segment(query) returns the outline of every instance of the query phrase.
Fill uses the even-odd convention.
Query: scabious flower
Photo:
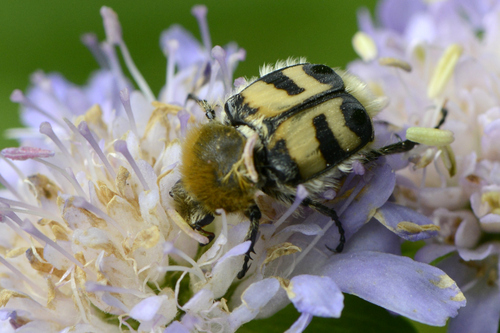
[[[379,26],[375,26],[367,12],[361,11],[359,17],[360,32],[357,36],[357,46],[364,60],[351,63],[349,69],[360,76],[378,93],[388,96],[390,104],[380,115],[382,119],[401,126],[427,126],[434,122],[441,107],[448,109],[448,117],[442,127],[454,131],[456,140],[449,149],[426,152],[421,164],[433,163],[436,168],[408,169],[399,173],[395,193],[396,201],[426,214],[440,229],[439,236],[432,239],[416,253],[415,260],[434,263],[456,281],[467,298],[467,304],[449,324],[449,332],[497,332],[500,316],[499,263],[500,244],[498,236],[500,229],[500,95],[500,51],[498,44],[500,37],[500,1],[470,1],[454,0],[427,2],[412,0],[382,0],[377,8]]]
[[[220,103],[231,92],[234,69],[246,53],[234,44],[212,47],[207,25],[205,6],[196,6],[192,11],[200,23],[203,40],[202,46],[180,26],[173,26],[162,34],[160,44],[167,57],[166,85],[156,98],[135,65],[123,40],[117,15],[105,6],[102,10],[107,39],[100,44],[92,34],[82,38],[102,67],[84,87],[76,86],[57,74],[35,73],[27,95],[15,90],[11,99],[21,104],[25,128],[9,132],[19,140],[22,147],[3,149],[0,181],[5,187],[0,196],[1,292],[0,324],[3,332],[118,332],[126,330],[137,332],[187,332],[192,331],[233,332],[249,320],[271,316],[291,302],[301,314],[289,332],[302,332],[314,316],[340,317],[343,307],[343,292],[351,293],[399,314],[430,325],[442,325],[465,304],[465,299],[453,280],[438,268],[400,256],[400,241],[423,239],[437,234],[437,229],[428,218],[390,200],[396,183],[393,167],[407,163],[407,158],[393,159],[390,164],[381,159],[369,167],[355,165],[338,193],[324,193],[344,223],[347,243],[343,254],[332,253],[326,246],[334,247],[339,236],[333,221],[308,209],[293,214],[307,194],[302,186],[298,187],[295,203],[288,209],[266,197],[258,198],[263,215],[252,266],[243,280],[235,279],[250,243],[244,241],[250,222],[237,214],[226,216],[223,209],[214,223],[216,237],[210,245],[200,248],[207,238],[191,229],[175,210],[169,192],[179,178],[180,142],[193,123],[206,121],[203,110],[186,96],[191,93],[212,103]],[[387,124],[379,124],[376,129],[379,146],[392,138]],[[117,46],[138,89],[123,74],[116,52]],[[245,79],[236,79],[238,85],[245,84]]]

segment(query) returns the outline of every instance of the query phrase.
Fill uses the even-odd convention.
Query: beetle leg
[[[191,225],[192,228],[197,231],[204,236],[205,236],[209,239],[209,243],[214,239],[215,235],[214,233],[207,231],[204,230],[203,227],[213,222],[214,218],[214,216],[210,214],[207,214],[204,218],[198,221]],[[207,244],[203,244],[203,245],[207,245],[208,243]]]
[[[344,245],[346,241],[345,236],[345,231],[340,220],[339,219],[337,214],[335,210],[324,205],[318,202],[312,200],[307,198],[302,201],[302,205],[310,207],[320,213],[331,218],[335,223],[337,227],[340,237],[339,243],[334,250],[327,246],[327,248],[333,252],[339,253],[343,251]]]
[[[215,119],[216,115],[215,116],[215,111],[212,107],[206,100],[202,100],[198,98],[198,97],[191,93],[189,93],[187,97],[187,100],[192,100],[196,102],[199,106],[205,110],[206,117],[210,120],[211,120]]]
[[[237,275],[238,279],[242,279],[250,267],[249,262],[251,258],[251,253],[255,253],[254,246],[256,242],[259,225],[260,217],[261,219],[261,214],[260,210],[257,205],[252,205],[245,214],[250,220],[250,227],[248,231],[247,235],[245,239],[246,241],[250,240],[251,242],[250,246],[248,250],[245,255],[243,266],[241,270]]]
[[[418,143],[414,142],[410,140],[404,140],[381,148],[376,150],[371,151],[367,153],[366,158],[368,162],[372,161],[382,156],[395,154],[409,151],[415,147]]]
[[[401,153],[409,151],[419,144],[410,140],[404,140],[381,148],[373,151],[369,152],[366,157],[368,162],[372,161],[376,159],[381,156],[389,155],[394,154]],[[447,108],[442,108],[441,111],[442,116],[439,122],[434,128],[439,129],[444,123],[448,114]]]

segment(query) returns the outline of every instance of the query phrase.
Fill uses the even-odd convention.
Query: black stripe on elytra
[[[286,111],[271,119],[270,120],[272,126],[270,126],[272,132],[276,128],[278,124],[299,112],[323,103],[331,99],[339,97],[352,96],[346,92],[344,82],[340,76],[332,69],[328,66],[315,64],[301,64],[302,68],[305,73],[323,84],[328,84],[331,88],[325,90],[315,95],[308,98]]]
[[[334,134],[330,128],[324,114],[321,114],[313,118],[313,124],[315,128],[316,132],[316,138],[319,143],[319,149],[328,166],[336,165],[337,164],[345,159],[347,154],[340,146]]]
[[[278,70],[280,71],[275,71],[268,74],[259,79],[266,83],[275,85],[274,86],[278,89],[286,91],[288,95],[296,95],[302,93],[305,89],[299,86],[291,79],[285,75],[284,75],[282,70]]]
[[[231,124],[234,125],[240,122],[242,122],[249,116],[254,114],[258,112],[258,108],[253,108],[248,105],[248,103],[244,103],[244,97],[240,94],[235,94],[229,98],[226,102],[224,107],[224,111],[229,119]]]
[[[370,118],[367,112],[360,102],[351,95],[343,96],[343,102],[340,107],[344,117],[346,126],[360,138],[362,142],[361,145],[363,146],[370,142],[374,140],[374,135],[373,126]]]
[[[331,85],[332,89],[335,91],[339,91],[344,90],[344,83],[342,79],[333,69],[329,67],[324,65],[314,64],[304,64],[303,67],[304,72],[308,75],[314,78],[319,82],[323,84],[327,84]]]
[[[309,109],[335,98],[344,98],[349,95],[344,91],[339,91],[327,90],[311,97],[305,100],[301,103],[294,106],[288,110],[274,117],[265,118],[264,121],[269,129],[269,134],[271,134],[278,128],[281,123],[297,114],[301,112]]]
[[[299,168],[295,160],[293,160],[288,151],[285,140],[282,139],[277,141],[275,145],[267,152],[267,159],[268,163],[267,170],[273,173],[280,182],[286,184],[297,184],[304,180],[301,178]]]

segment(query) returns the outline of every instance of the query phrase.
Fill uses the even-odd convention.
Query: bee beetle
[[[209,121],[190,130],[182,144],[181,177],[171,190],[176,211],[194,228],[212,240],[214,235],[202,229],[214,220],[216,209],[223,208],[227,213],[242,212],[250,221],[250,227],[246,237],[251,243],[237,278],[243,278],[249,268],[250,255],[254,250],[261,214],[254,197],[260,191],[288,205],[294,201],[298,184],[302,184],[310,194],[302,202],[302,206],[307,206],[333,219],[341,236],[336,251],[342,252],[345,241],[344,229],[335,211],[320,202],[323,193],[329,189],[338,190],[340,178],[352,171],[353,161],[367,163],[381,156],[409,151],[418,143],[407,140],[377,149],[371,147],[374,140],[374,131],[372,119],[381,109],[384,102],[373,95],[357,77],[321,64],[293,63],[288,62],[264,68],[260,77],[226,100],[220,120],[216,119],[215,112],[207,102],[195,99],[205,110]]]

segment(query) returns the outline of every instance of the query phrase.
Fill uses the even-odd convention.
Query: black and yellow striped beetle
[[[261,212],[255,200],[256,194],[260,191],[286,204],[291,204],[294,200],[298,184],[302,184],[310,195],[301,203],[335,220],[341,239],[335,251],[342,252],[345,242],[344,229],[335,211],[320,202],[323,193],[329,189],[338,190],[340,178],[352,171],[352,164],[356,160],[366,164],[380,156],[408,151],[415,146],[415,142],[406,140],[378,149],[372,149],[371,144],[374,140],[373,118],[383,105],[365,86],[359,79],[342,71],[318,64],[289,63],[276,64],[276,69],[268,65],[259,78],[226,100],[220,121],[216,119],[215,112],[206,101],[197,100],[204,108],[209,121],[192,129],[183,141],[181,164],[181,178],[171,190],[177,212],[196,230],[212,239],[213,234],[202,229],[213,221],[216,209],[223,208],[227,213],[242,212],[251,222],[246,238],[252,242],[237,278],[242,278],[249,268],[250,255],[254,250]]]

